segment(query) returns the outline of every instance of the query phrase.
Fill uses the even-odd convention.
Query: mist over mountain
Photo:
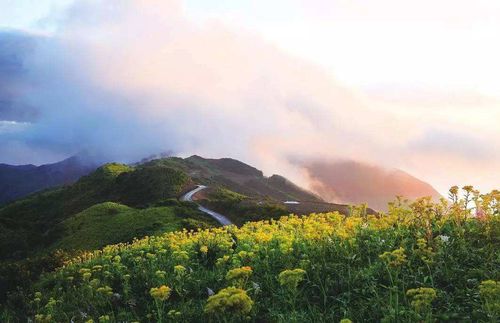
[[[490,125],[467,127],[471,118],[464,123],[453,115],[457,109],[469,112],[474,109],[461,106],[443,114],[434,114],[416,105],[402,113],[400,107],[387,106],[386,101],[394,102],[395,98],[385,97],[383,104],[366,97],[343,83],[321,66],[293,55],[257,34],[214,20],[199,21],[186,14],[184,1],[100,1],[79,1],[45,19],[55,27],[47,34],[24,31],[0,30],[0,162],[12,164],[45,164],[64,159],[83,149],[88,149],[111,160],[131,162],[160,151],[173,151],[175,155],[188,156],[195,154],[216,158],[229,157],[247,161],[267,173],[277,170],[304,186],[308,184],[300,170],[288,162],[291,157],[323,159],[342,158],[365,161],[386,167],[397,167],[430,181],[442,192],[453,184],[467,184],[478,178],[487,188],[497,183],[499,142],[495,138],[495,127]],[[496,113],[483,107],[478,113],[478,120],[495,120]],[[444,161],[452,167],[449,174],[437,170],[435,165]],[[466,170],[475,169],[474,175]]]
[[[437,199],[441,196],[431,185],[403,171],[395,169],[388,169],[378,166],[349,160],[347,161],[317,161],[306,163],[304,166],[311,181],[311,189],[326,200],[331,202],[344,203],[355,203],[353,204],[365,203],[378,210],[387,210],[387,203],[394,200],[396,196],[402,196],[409,199],[415,199],[420,197],[429,196]]]

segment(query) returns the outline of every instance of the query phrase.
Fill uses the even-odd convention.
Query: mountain
[[[395,169],[386,169],[381,167],[349,160],[350,161],[318,161],[305,163],[304,167],[308,174],[311,180],[311,189],[328,201],[358,204],[359,203],[368,203],[369,206],[379,210],[385,210],[387,207],[387,203],[394,200],[396,196],[403,196],[406,198],[413,199],[425,196],[430,196],[436,199],[441,197],[439,193],[429,184],[403,171]]]
[[[279,217],[285,214],[308,214],[318,212],[328,212],[337,211],[343,214],[350,214],[351,210],[348,205],[325,202],[321,197],[296,185],[281,175],[264,176],[262,172],[254,167],[237,160],[229,158],[209,159],[195,155],[187,158],[172,157],[154,160],[143,165],[161,165],[170,167],[186,172],[195,183],[207,185],[209,189],[198,195],[200,203],[229,217],[233,223],[240,225],[246,222]],[[376,213],[371,209],[366,209],[367,213]],[[290,200],[296,203],[283,203]]]
[[[30,165],[23,165],[17,166],[4,164],[0,164],[0,205],[7,203],[35,192],[54,187],[73,183],[82,176],[88,174],[97,168],[97,165],[79,156],[74,156],[56,163],[38,166]]]
[[[173,157],[162,159],[158,159],[145,164],[146,165],[163,165],[175,168],[184,171],[196,182],[210,186],[221,186],[241,194],[256,198],[268,197],[280,201],[292,200],[305,201],[323,202],[320,197],[294,184],[285,178],[279,175],[273,175],[269,177],[265,177],[261,171],[240,161],[231,158],[209,159],[195,155],[184,159]]]

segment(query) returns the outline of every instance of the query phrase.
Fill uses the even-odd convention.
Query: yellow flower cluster
[[[111,287],[107,286],[102,286],[104,287],[99,287],[97,290],[97,292],[102,294],[106,296],[111,296],[113,293],[113,291]]]
[[[171,288],[165,285],[162,285],[162,286],[155,288],[151,288],[150,291],[150,295],[156,300],[163,301],[167,300],[170,296],[171,292]]]
[[[421,288],[411,289],[406,292],[406,294],[411,300],[412,298],[411,304],[415,309],[418,312],[429,309],[432,305],[433,300],[436,298],[437,294],[435,289],[422,287]]]
[[[253,272],[251,267],[247,266],[242,267],[229,270],[227,274],[226,275],[226,280],[231,282],[236,286],[240,287],[244,287],[244,286],[246,282],[252,274]]]
[[[205,313],[212,314],[218,314],[229,313],[240,316],[248,314],[252,310],[253,302],[251,298],[247,294],[245,290],[239,288],[233,287],[229,287],[224,289],[223,289],[216,294],[209,297],[207,303],[205,307]]]
[[[402,247],[399,248],[390,252],[385,252],[381,255],[379,257],[390,266],[393,267],[399,267],[406,263],[406,260],[405,249]]]
[[[298,268],[297,269],[289,270],[285,270],[280,273],[278,277],[278,278],[280,285],[285,287],[291,290],[295,290],[298,286],[298,285],[303,279],[306,272],[305,270]]]
[[[186,272],[186,268],[184,266],[180,265],[176,265],[175,267],[174,265],[174,273],[178,276],[183,276]]]
[[[435,255],[431,247],[429,247],[426,240],[422,238],[421,238],[417,240],[417,248],[415,252],[425,264],[432,264],[433,262],[434,255]]]

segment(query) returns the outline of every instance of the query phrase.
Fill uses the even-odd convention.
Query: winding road
[[[228,218],[214,211],[208,209],[198,204],[198,209],[202,212],[206,213],[217,221],[222,225],[224,226],[229,225],[233,224],[232,223]],[[193,196],[200,191],[205,189],[208,187],[203,185],[197,185],[199,186],[195,189],[184,194],[180,199],[182,201],[187,201],[194,202],[193,200]]]

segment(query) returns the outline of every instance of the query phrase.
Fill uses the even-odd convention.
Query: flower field
[[[497,322],[500,318],[500,227],[498,191],[475,197],[475,209],[466,208],[469,202],[457,199],[448,204],[444,200],[436,204],[425,198],[409,204],[399,200],[392,204],[386,215],[365,215],[360,209],[349,217],[334,213],[283,217],[279,220],[249,222],[241,227],[231,226],[194,232],[185,230],[141,239],[129,244],[112,245],[74,259],[56,272],[47,274],[35,285],[24,304],[11,304],[2,316],[5,321],[13,320],[22,313],[38,322],[245,322],[432,322],[436,321]]]

